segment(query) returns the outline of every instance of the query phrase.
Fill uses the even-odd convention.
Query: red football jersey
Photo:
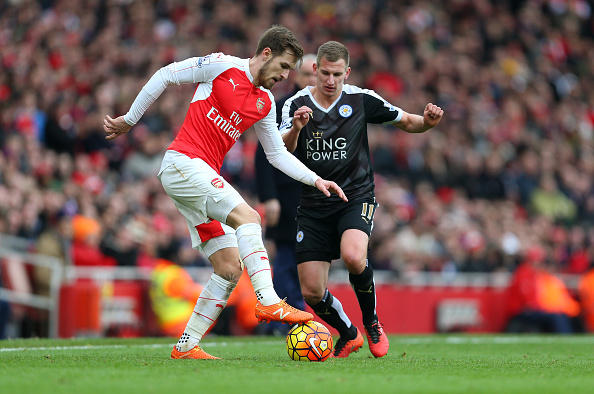
[[[272,105],[274,101],[270,91],[260,87],[255,87],[249,74],[249,62],[245,59],[240,59],[218,53],[203,58],[193,67],[200,67],[206,71],[206,80],[199,83],[179,133],[169,148],[192,158],[200,158],[216,170],[220,170],[224,157],[238,139],[246,130],[271,113]]]
[[[195,57],[173,63],[158,70],[141,90],[124,119],[130,125],[135,125],[150,105],[160,96],[167,86],[194,83],[198,84],[182,126],[177,136],[168,149],[173,150],[192,158],[200,158],[219,173],[225,156],[237,140],[248,128],[253,127],[257,136],[263,147],[269,161],[277,168],[295,179],[312,186],[319,177],[288,152],[277,128],[274,98],[268,89],[254,86],[249,67],[249,59],[242,59],[220,53],[216,53],[201,57]]]

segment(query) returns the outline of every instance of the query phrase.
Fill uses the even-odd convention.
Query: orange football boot
[[[331,358],[344,358],[348,357],[351,353],[356,352],[363,346],[364,340],[360,331],[357,328],[357,335],[355,339],[347,340],[342,339],[344,338],[339,338],[335,346]]]
[[[368,326],[365,326],[365,330],[367,335],[369,347],[371,352],[373,356],[377,358],[385,356],[388,352],[389,346],[389,342],[387,337],[383,329],[383,325],[377,321]]]
[[[286,303],[285,299],[280,301],[281,302],[268,306],[264,306],[258,301],[255,308],[255,316],[258,320],[258,322],[266,321],[267,323],[274,321],[291,324],[304,323],[313,320],[313,314],[297,309]]]
[[[196,345],[194,348],[186,352],[181,352],[177,350],[176,346],[174,346],[171,355],[171,359],[221,359],[211,355],[202,350],[200,346]]]

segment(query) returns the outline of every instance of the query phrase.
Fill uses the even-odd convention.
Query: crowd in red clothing
[[[81,242],[74,240],[74,264],[149,265],[158,257],[195,265],[205,264],[203,258],[191,249],[186,227],[155,177],[164,150],[181,125],[193,87],[188,85],[168,89],[126,137],[105,142],[100,120],[106,114],[124,114],[147,78],[161,66],[176,60],[217,51],[249,58],[261,32],[276,22],[293,29],[308,54],[330,38],[344,42],[350,49],[352,72],[347,83],[374,89],[391,103],[418,114],[429,101],[442,107],[446,114],[438,128],[421,135],[410,135],[382,126],[370,126],[369,135],[376,176],[378,202],[370,258],[376,269],[391,270],[401,276],[420,271],[467,272],[513,271],[533,243],[541,245],[554,272],[586,273],[594,257],[594,23],[592,4],[586,0],[454,1],[355,2],[344,0],[323,2],[283,1],[106,1],[24,0],[0,4],[0,232],[35,240],[56,230],[62,218],[83,218],[95,222],[99,237]],[[224,163],[223,173],[253,205],[253,159],[256,136],[249,134],[241,138]],[[274,87],[279,98],[292,88],[290,81]]]

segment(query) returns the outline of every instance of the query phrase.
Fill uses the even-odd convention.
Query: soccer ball
[[[331,333],[323,324],[313,321],[296,325],[292,327],[287,336],[286,342],[288,354],[291,359],[298,361],[312,361],[319,362],[327,360],[332,353],[333,345],[333,341]]]

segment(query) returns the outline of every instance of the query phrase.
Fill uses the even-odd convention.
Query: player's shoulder
[[[308,86],[304,88],[300,90],[299,90],[293,95],[288,98],[287,101],[292,102],[301,98],[303,98],[311,96],[310,90],[312,86]]]
[[[235,56],[227,55],[221,52],[215,52],[217,53],[212,53],[201,58],[202,66],[208,66],[213,69],[217,70],[222,71],[234,68],[242,71],[247,73],[248,63],[247,59],[243,59]]]
[[[361,88],[357,86],[353,85],[345,84],[343,86],[343,92],[346,94],[350,94],[369,95],[378,97],[377,93],[374,91],[369,89]]]
[[[208,57],[210,62],[213,63],[234,63],[240,65],[242,65],[244,59],[239,58],[235,56],[225,54],[221,52],[215,52],[217,53],[212,53],[204,57]]]

